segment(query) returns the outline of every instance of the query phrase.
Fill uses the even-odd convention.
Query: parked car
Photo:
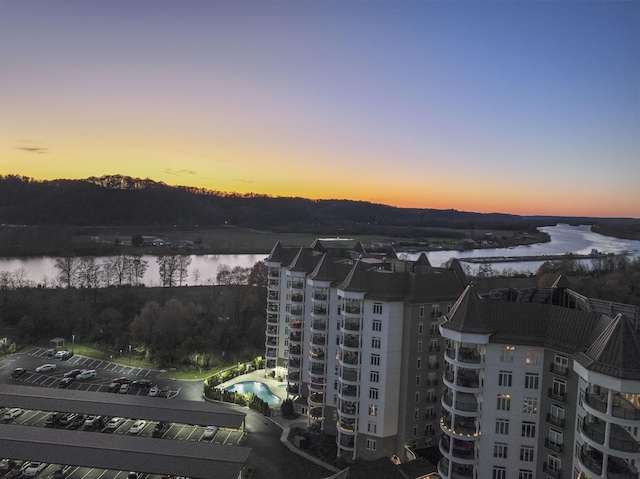
[[[24,462],[24,461],[9,459],[2,459],[0,462],[0,475],[8,474],[11,470],[16,469],[20,469]]]
[[[106,423],[105,430],[111,431],[116,429],[123,423],[125,419],[121,417],[113,417]]]
[[[36,372],[40,373],[45,372],[52,371],[56,369],[56,365],[54,364],[52,364],[48,363],[50,364],[45,364],[40,366],[35,369]]]
[[[144,420],[138,420],[134,422],[134,423],[130,428],[128,432],[130,434],[134,434],[134,435],[139,433],[143,430],[146,425],[146,421]]]
[[[120,377],[113,379],[112,382],[120,384],[129,384],[133,381],[129,378],[125,377]]]
[[[152,433],[152,437],[162,437],[169,428],[171,427],[172,423],[170,422],[165,421],[161,421],[156,424],[156,425]]]
[[[155,386],[155,385],[151,387],[148,393],[149,398],[150,397],[154,397],[158,395],[159,390],[158,386]]]
[[[119,392],[121,394],[127,394],[131,389],[131,385],[127,383],[120,385]]]
[[[4,413],[3,420],[5,421],[10,421],[14,419],[24,413],[24,409],[20,408],[12,408],[8,410]]]
[[[60,420],[60,424],[64,426],[67,426],[71,424],[74,420],[77,414],[73,413],[68,413],[63,415],[63,416]]]
[[[101,420],[101,416],[95,415],[90,415],[85,419],[84,424],[84,429],[89,430],[93,429],[99,424]]]
[[[170,392],[170,388],[168,387],[163,387],[158,393],[158,397],[166,398],[168,397]]]
[[[87,416],[83,414],[77,414],[73,421],[72,422],[68,427],[70,429],[77,429],[84,425]]]
[[[207,426],[203,434],[203,438],[206,439],[210,439],[214,437],[218,431],[218,427],[216,426]]]
[[[5,473],[5,477],[10,478],[16,478],[22,476],[23,468],[26,462],[22,460],[15,460],[11,462],[13,464],[9,470]]]
[[[33,461],[27,464],[29,465],[23,470],[23,475],[26,477],[34,477],[40,473],[44,469],[49,465],[46,463]]]
[[[79,373],[76,377],[77,380],[82,380],[96,377],[98,373],[94,370],[83,370],[83,371]]]
[[[60,423],[65,414],[66,413],[56,412],[51,414],[50,414],[47,418],[44,425],[46,427],[57,427]]]
[[[51,477],[53,479],[64,479],[68,473],[72,466],[66,465],[61,465],[61,466],[57,468]]]
[[[25,368],[19,367],[14,370],[11,375],[11,378],[17,379],[18,378],[25,374],[27,371],[27,369]]]
[[[152,381],[148,379],[140,379],[142,380],[137,380],[133,381],[132,385],[133,387],[142,388],[150,388],[152,385]]]
[[[57,352],[56,352],[54,356],[54,359],[66,360],[72,357],[73,353],[71,351],[67,350],[62,350]]]
[[[72,383],[74,379],[70,377],[64,377],[60,382],[58,386],[60,388],[66,388]]]
[[[45,353],[45,357],[54,357],[56,350],[54,349],[48,349]]]
[[[107,392],[115,393],[119,392],[120,386],[122,386],[118,383],[113,382],[111,383],[110,383],[107,389]]]
[[[80,369],[73,369],[69,371],[65,373],[64,372],[64,377],[67,378],[75,378],[76,376],[82,372],[82,370]]]

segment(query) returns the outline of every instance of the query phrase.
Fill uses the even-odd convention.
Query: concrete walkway
[[[217,387],[223,389],[238,383],[252,381],[260,382],[266,385],[272,393],[281,399],[280,404],[271,406],[272,413],[270,418],[265,418],[282,428],[281,442],[293,452],[303,457],[308,460],[335,472],[341,471],[339,469],[326,463],[317,458],[306,453],[289,442],[288,438],[291,428],[298,427],[303,428],[307,428],[307,418],[304,416],[300,416],[296,419],[291,420],[282,418],[280,414],[280,408],[281,404],[287,397],[286,388],[278,387],[286,384],[286,382],[282,382],[270,377],[265,377],[265,370],[263,369],[241,375],[221,384]]]

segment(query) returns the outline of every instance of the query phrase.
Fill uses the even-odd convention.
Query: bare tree
[[[78,260],[74,257],[64,257],[60,258],[57,258],[55,264],[56,269],[58,269],[58,279],[60,284],[68,288],[75,287],[76,283],[76,277],[78,265]]]
[[[175,285],[177,272],[178,272],[178,261],[176,255],[162,255],[157,257],[156,262],[159,267],[159,271],[160,279],[162,286],[167,287],[172,287]]]
[[[148,261],[141,258],[141,256],[130,256],[130,262],[129,267],[127,271],[129,276],[129,284],[134,285],[138,285],[141,281],[145,274],[148,268]]]
[[[183,255],[176,255],[178,283],[181,287],[184,280],[185,281],[188,276],[188,269],[193,259],[189,256]]]
[[[77,272],[78,280],[80,287],[94,288],[100,286],[101,274],[101,267],[93,256],[79,258]]]

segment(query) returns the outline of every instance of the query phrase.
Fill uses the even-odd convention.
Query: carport
[[[60,346],[61,344],[63,348],[66,340],[63,338],[57,337],[50,340],[50,346],[51,346],[56,349],[60,348]]]
[[[143,437],[55,429],[7,424],[0,424],[0,448],[4,457],[20,460],[28,460],[105,469],[140,472],[147,474],[182,476],[199,479],[237,479],[241,477],[242,469],[251,452],[250,448],[207,443],[176,441]]]
[[[112,394],[88,391],[16,385],[4,385],[0,391],[0,406],[9,407],[17,407],[35,410],[58,412],[68,412],[161,421],[205,426],[209,425],[244,430],[246,415],[219,403],[193,401]]]

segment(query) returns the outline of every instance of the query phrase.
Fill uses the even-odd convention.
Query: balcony
[[[289,373],[288,374],[288,378],[289,380],[297,382],[300,381],[300,372],[298,371],[293,371]]]
[[[555,466],[547,462],[546,461],[543,465],[543,472],[550,475],[551,476],[560,479],[562,478],[562,470],[560,469],[556,469]]]
[[[563,448],[563,444],[561,443],[559,444],[553,441],[548,437],[546,438],[545,439],[545,447],[555,452],[560,453],[562,452]]]
[[[269,313],[267,315],[267,323],[271,323],[272,324],[276,323],[276,325],[279,321],[279,317],[277,314]]]
[[[322,393],[313,393],[309,395],[308,404],[311,406],[322,406],[324,403],[324,394]]]
[[[355,441],[353,436],[351,435],[339,435],[339,437],[336,442],[338,446],[342,449],[347,450],[355,450]]]
[[[566,402],[567,398],[567,394],[564,390],[552,387],[548,389],[548,397],[555,400],[563,402]]]
[[[348,381],[354,383],[358,383],[359,381],[359,372],[357,369],[343,368],[340,375],[340,379],[344,381]]]
[[[327,325],[326,321],[322,320],[314,320],[311,325],[311,329],[317,331],[324,331],[327,329]]]
[[[360,305],[345,305],[342,311],[350,315],[358,315],[362,314],[362,309]]]
[[[267,307],[267,311],[270,312],[279,312],[279,303],[269,303]]]
[[[358,398],[359,394],[358,387],[356,386],[346,386],[341,389],[340,395],[344,397]]]
[[[550,366],[550,372],[561,376],[567,377],[569,372],[569,367],[566,365],[561,364],[557,363],[551,363]]]
[[[474,479],[473,466],[467,465],[461,465],[454,463],[452,465],[452,470],[449,476],[449,459],[443,458],[438,464],[438,473],[443,477],[449,477],[452,479]]]
[[[313,407],[309,409],[308,413],[308,417],[314,420],[320,420],[324,419],[324,412],[322,407]]]
[[[300,303],[304,302],[304,295],[301,293],[293,293],[295,294],[291,294],[289,299],[291,302]]]
[[[443,403],[448,406],[453,408],[458,411],[469,412],[477,412],[479,409],[478,402],[474,394],[460,393],[459,391],[456,396],[457,399],[453,407],[453,398],[451,394],[445,394],[443,397]]]
[[[429,362],[427,365],[427,369],[432,370],[436,370],[440,367],[440,363],[436,361],[437,362]]]
[[[277,357],[277,350],[275,349],[268,349],[266,352],[266,356],[269,357]]]
[[[613,394],[613,405],[611,411],[611,415],[616,418],[631,421],[636,421],[640,420],[640,408],[629,402],[622,396],[618,394]],[[595,410],[603,413],[607,412],[607,394],[596,394],[592,391],[588,391],[584,398],[584,402],[590,407]]]
[[[613,456],[608,456],[607,471],[606,475],[607,479],[638,479],[638,469],[620,458]],[[587,469],[595,475],[602,476],[603,460],[603,454],[595,449],[588,450],[584,446],[579,453],[579,460],[583,467]]]
[[[277,336],[278,334],[278,327],[276,326],[268,326],[266,329],[266,334],[268,335]]]
[[[312,299],[319,301],[327,301],[328,299],[328,295],[326,290],[315,290],[312,295]]]
[[[316,363],[312,363],[312,365],[310,369],[310,373],[315,375],[322,376],[325,374],[324,366],[325,365]]]
[[[269,359],[271,360],[267,360],[266,364],[266,368],[269,369],[275,369],[277,365],[277,363],[275,360]]]
[[[342,341],[342,346],[347,348],[358,349],[361,347],[360,340],[360,336],[349,335],[345,335]]]
[[[358,410],[357,403],[355,402],[350,402],[344,401],[341,406],[339,410],[339,411],[342,415],[353,416],[357,416],[358,414]]]
[[[270,337],[269,336],[265,343],[266,346],[269,347],[276,347],[278,344],[277,339]]]
[[[303,327],[303,323],[302,320],[294,320],[289,322],[289,327],[292,329],[300,329]]]
[[[361,331],[361,320],[359,319],[345,319],[343,324],[342,329],[348,331]]]
[[[300,390],[299,385],[297,384],[288,384],[287,387],[287,392],[292,395],[298,395]]]
[[[426,385],[429,386],[434,386],[438,385],[439,382],[437,378],[426,379]]]
[[[635,453],[640,452],[640,443],[624,428],[616,424],[610,424],[609,448],[623,452],[630,452]],[[604,445],[605,439],[605,424],[601,422],[588,423],[584,422],[582,428],[582,433],[595,443]]]
[[[302,332],[298,330],[292,330],[290,333],[289,337],[290,341],[296,342],[300,342],[302,339]]]
[[[459,369],[456,384],[461,387],[470,388],[478,388],[480,384],[479,377],[478,373],[472,372],[467,372]]]
[[[312,310],[312,314],[320,316],[325,316],[328,314],[328,310],[326,306],[323,306],[315,305]]]
[[[291,289],[300,290],[300,289],[304,289],[305,285],[304,281],[298,280],[293,280],[291,283]]]
[[[290,314],[292,316],[302,316],[303,314],[303,308],[301,305],[298,305],[291,307]]]
[[[269,291],[267,297],[268,300],[276,301],[279,300],[279,291]]]
[[[339,428],[341,432],[349,433],[352,434],[356,432],[356,420],[354,419],[341,418],[338,422],[338,428]]]
[[[360,365],[360,357],[358,353],[346,352],[345,351],[342,358],[342,362],[346,364],[353,365]]]
[[[326,335],[322,334],[313,334],[311,340],[311,344],[316,345],[322,346],[326,345]]]
[[[466,460],[471,459],[475,459],[475,446],[473,442],[454,439],[453,442],[453,448],[450,448],[450,439],[445,435],[440,441],[439,446],[442,453],[456,458]]]
[[[324,349],[320,348],[311,348],[309,354],[310,359],[316,361],[323,361],[325,358],[326,354]]]
[[[429,352],[433,353],[434,352],[439,352],[441,351],[441,347],[438,343],[437,345],[430,345],[429,348]]]
[[[301,353],[301,349],[300,345],[290,345],[289,350],[289,354],[299,356]]]
[[[565,424],[565,418],[557,416],[552,415],[551,413],[547,413],[546,417],[546,421],[549,423],[559,427],[564,428]]]

